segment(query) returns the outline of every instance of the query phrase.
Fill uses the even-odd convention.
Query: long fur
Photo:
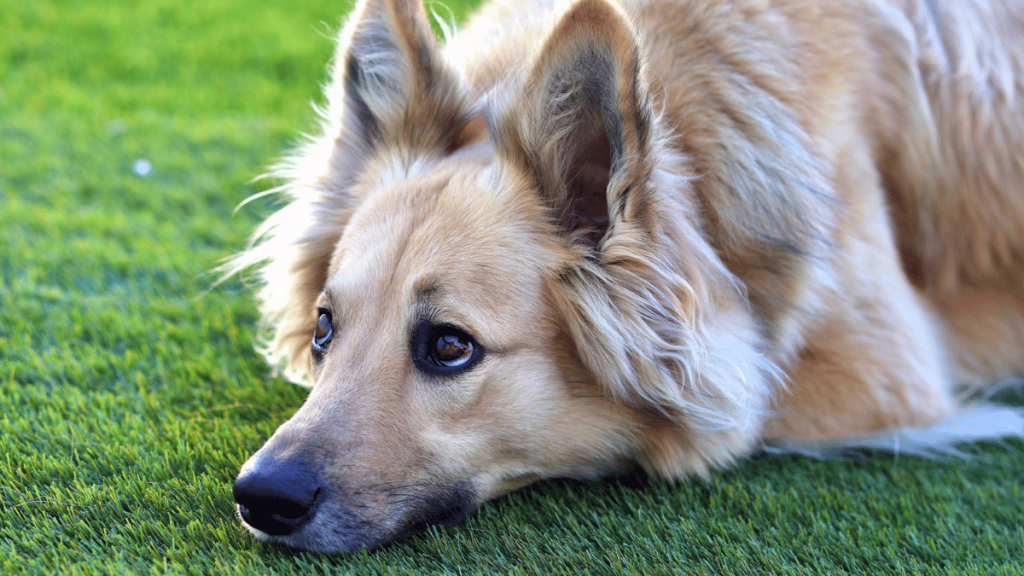
[[[285,205],[258,228],[249,247],[222,269],[229,273],[255,269],[267,361],[312,390],[306,403],[246,465],[235,488],[250,530],[263,539],[326,552],[380,545],[432,522],[449,522],[481,502],[547,476],[593,477],[638,465],[670,479],[702,475],[759,450],[829,457],[857,448],[923,455],[957,454],[961,443],[1024,436],[1024,411],[962,397],[1024,372],[1024,1],[898,0],[579,0],[571,2],[493,0],[439,46],[420,0],[361,0],[339,36],[318,132],[276,171]],[[291,498],[306,483],[315,504],[283,530],[278,509],[245,491]],[[457,343],[473,353],[463,368],[442,364],[430,346]],[[415,505],[394,498],[391,486],[409,486]]]

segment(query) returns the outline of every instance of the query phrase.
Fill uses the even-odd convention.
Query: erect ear
[[[386,144],[426,151],[438,150],[449,151],[459,147],[458,137],[470,117],[464,90],[459,78],[443,59],[425,13],[421,0],[361,0],[343,32],[335,58],[335,86],[342,86],[346,139],[352,144],[367,149]]]
[[[570,234],[579,234],[596,244],[625,206],[625,196],[649,178],[652,116],[637,35],[621,9],[605,0],[581,0],[568,11],[548,37],[516,100],[491,113],[490,130],[500,157],[533,175],[542,195],[550,203],[562,228]]]

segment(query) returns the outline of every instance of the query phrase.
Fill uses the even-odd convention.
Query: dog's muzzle
[[[313,464],[318,457],[310,455],[310,450],[286,450],[290,455],[282,456],[282,450],[265,447],[245,463],[233,485],[233,493],[240,518],[259,540],[315,552],[336,553],[372,549],[418,534],[433,525],[447,525],[461,521],[476,505],[476,497],[469,481],[444,481],[378,480],[351,485],[322,471]]]
[[[323,491],[317,475],[301,462],[293,461],[271,461],[267,458],[261,458],[242,469],[233,486],[233,493],[241,517],[248,525],[269,535],[278,536],[288,535],[315,518],[318,501]]]

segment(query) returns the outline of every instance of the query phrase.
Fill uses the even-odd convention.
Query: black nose
[[[310,521],[315,515],[318,498],[322,491],[317,476],[304,464],[296,461],[275,459],[271,457],[262,457],[253,464],[245,466],[233,485],[233,493],[242,519],[251,526],[270,535],[287,535]]]

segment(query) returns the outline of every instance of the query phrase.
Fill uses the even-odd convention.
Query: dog
[[[361,0],[340,34],[318,132],[278,171],[286,201],[257,231],[249,247],[226,266],[233,271],[255,268],[268,360],[311,390],[305,403],[244,465],[232,489],[243,525],[261,540],[328,554],[376,548],[434,525],[457,522],[483,502],[547,477],[595,478],[638,468],[670,480],[706,475],[760,450],[806,451],[889,446],[927,454],[960,442],[1024,434],[1022,410],[964,399],[1024,373],[1024,2],[1017,0],[664,0],[492,1],[441,45],[419,0]]]

